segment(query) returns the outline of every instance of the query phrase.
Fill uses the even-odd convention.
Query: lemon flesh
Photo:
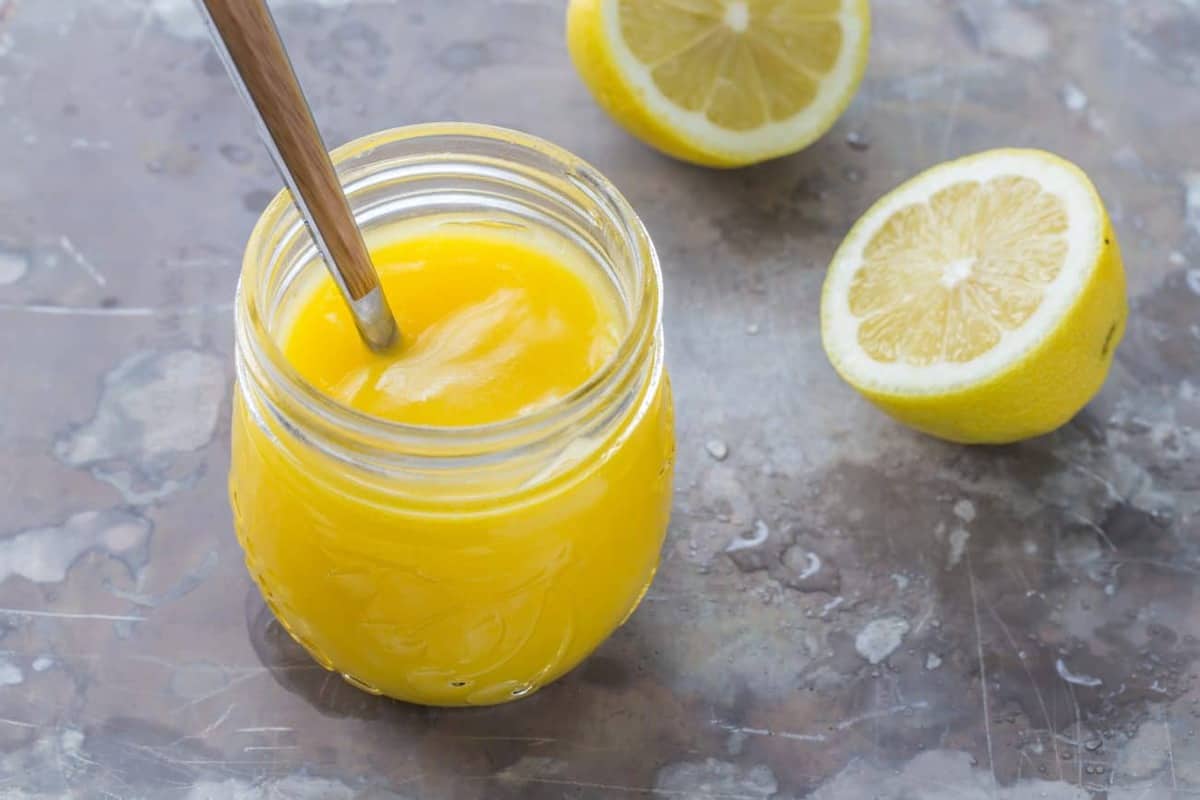
[[[869,10],[866,0],[571,0],[568,11],[568,46],[577,69],[602,106],[631,133],[672,156],[710,166],[738,166],[796,152],[826,132],[845,109],[859,85],[866,64],[869,35]]]
[[[1111,224],[1095,188],[1081,170],[1055,155],[1035,150],[995,150],[950,162],[924,172],[880,200],[855,224],[832,261],[822,296],[822,337],[827,355],[844,379],[888,413],[918,429],[956,442],[1005,443],[1048,432],[1066,422],[1090,400],[1102,385],[1125,327],[1127,307],[1123,266]]]

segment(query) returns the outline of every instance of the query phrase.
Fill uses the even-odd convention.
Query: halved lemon
[[[568,44],[574,64],[598,102],[628,131],[671,156],[704,165],[727,167],[745,165],[796,152],[825,133],[847,107],[861,80],[867,60],[870,20],[867,0],[571,0],[568,10]]]
[[[833,365],[845,380],[890,415],[920,430],[949,440],[971,443],[1006,443],[1049,432],[1074,416],[1100,389],[1126,325],[1127,303],[1123,265],[1112,226],[1099,195],[1082,169],[1042,150],[992,150],[942,164],[915,177],[878,201],[854,226],[834,256],[824,286],[821,308],[823,345]]]

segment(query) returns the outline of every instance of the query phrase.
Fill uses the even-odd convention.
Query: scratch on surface
[[[247,746],[243,747],[243,752],[268,751],[294,750],[299,749],[298,745],[264,745],[260,746]]]
[[[219,717],[207,726],[207,727],[197,734],[197,738],[204,738],[215,730],[228,719],[236,704],[231,703]]]
[[[873,720],[911,710],[919,710],[928,708],[930,704],[926,701],[917,701],[909,704],[894,705],[889,707],[869,712],[840,721],[834,727],[838,730],[844,730],[865,721]]]
[[[6,312],[75,317],[146,318],[173,316],[212,315],[220,315],[232,310],[232,303],[175,307],[116,307],[112,308],[59,306],[47,304],[20,304],[0,303],[0,311]]]
[[[59,236],[59,243],[62,248],[83,271],[99,286],[103,287],[107,285],[107,280],[95,266],[80,252],[69,238],[65,235]]]
[[[827,737],[822,734],[810,734],[787,731],[777,731],[764,728],[742,727],[722,722],[713,718],[710,723],[731,733],[737,733],[750,736],[773,737],[798,741],[823,742],[827,741]]]
[[[145,34],[149,27],[152,19],[153,7],[153,3],[147,2],[143,10],[133,34],[130,44],[130,49],[135,51],[139,49]]]
[[[226,693],[242,683],[257,677],[265,672],[265,670],[257,672],[247,672],[231,680],[224,686],[214,691],[191,700],[171,710],[171,713],[177,713],[187,708],[189,708]]]
[[[934,602],[931,599],[927,609],[915,626],[913,631],[913,635],[919,634],[934,612],[935,608]]]
[[[81,137],[76,137],[70,143],[71,149],[80,150],[90,150],[107,151],[112,149],[112,142],[105,140],[91,140]]]
[[[871,734],[873,750],[873,756],[878,759],[881,751],[880,740],[880,715],[872,716]],[[881,683],[877,681],[874,686],[875,702],[874,704],[877,708],[880,704],[882,689]]]
[[[1067,667],[1063,659],[1059,658],[1055,663],[1056,672],[1062,680],[1068,684],[1084,686],[1091,688],[1098,687],[1104,684],[1102,680],[1089,675],[1074,673]]]
[[[991,725],[990,720],[989,695],[987,681],[987,676],[982,644],[982,631],[979,614],[976,582],[970,550],[968,549],[966,556],[969,586],[972,604],[973,619],[976,636],[976,650],[980,670],[981,692],[985,729],[986,743],[989,759],[989,766],[991,774],[991,791],[993,798],[998,796]]]
[[[1113,552],[1118,552],[1118,549],[1101,526],[1094,521],[1082,514],[1072,509],[1065,509],[1068,515],[1096,532],[1099,536]]]
[[[689,800],[761,800],[762,794],[750,795],[722,792],[699,792],[693,789],[662,789],[654,787],[645,787],[563,779],[557,779],[528,776],[508,776],[487,775],[471,777],[466,780],[489,781],[517,780],[524,782],[584,789],[595,789],[636,794],[678,797],[683,797]]]
[[[1095,481],[1105,488],[1109,494],[1110,498],[1118,502],[1127,502],[1126,498],[1118,491],[1112,483],[1101,475],[1083,465],[1058,455],[1052,454],[1060,461]]]
[[[1172,789],[1178,791],[1178,786],[1170,727],[1168,722],[1164,721],[1163,723],[1168,760],[1169,772],[1171,780]]]
[[[1010,573],[1018,577],[1023,585],[1027,596],[1031,593],[1035,591],[1028,578],[1018,564],[1015,559],[1005,559],[1000,562]]]
[[[1183,564],[1167,562],[1153,559],[1141,558],[1123,558],[1118,566],[1125,564],[1137,564],[1150,566],[1170,571],[1175,571],[1193,575],[1200,576],[1200,570]]]
[[[552,737],[518,736],[480,735],[467,735],[441,734],[440,737],[453,740],[468,741],[489,741],[504,742],[525,743],[539,745],[557,742],[560,740]]]
[[[261,726],[259,727],[250,727],[237,729],[236,733],[254,733],[277,732],[292,732],[294,728],[287,726]]]
[[[1083,771],[1082,731],[1080,709],[1072,686],[1068,683],[1068,693],[1072,703],[1075,717],[1075,737],[1076,759],[1078,771],[1078,783],[1081,788],[1084,782]]]
[[[28,728],[36,728],[40,726],[35,724],[22,721],[5,718],[0,718],[0,724],[4,724],[17,727]]]
[[[823,605],[822,607],[820,616],[825,617],[830,612],[842,605],[845,601],[844,597],[839,595]]]
[[[139,622],[146,621],[146,617],[140,616],[66,612],[40,611],[11,608],[0,608],[0,614],[44,618],[90,620],[112,621],[123,622]]]
[[[1023,656],[1023,651],[1019,648],[1008,627],[991,604],[985,599],[985,604],[994,619],[998,624],[1021,664],[1040,707],[1050,735],[1050,740],[1054,751],[1056,763],[1059,771],[1059,780],[1063,779],[1062,762],[1057,741],[1057,735],[1043,695]]]
[[[1031,768],[1031,774],[1036,771],[1036,765],[1030,756],[1026,753],[1024,749],[1019,749],[1018,752],[1020,759],[1017,765],[1017,769],[1016,784],[1019,785],[1021,781],[1023,773],[1023,764],[1028,763]]]
[[[960,77],[956,84],[954,93],[949,111],[946,116],[946,123],[944,127],[939,153],[939,160],[945,160],[949,153],[952,135],[958,120],[961,106],[965,93],[965,87],[964,80]]]

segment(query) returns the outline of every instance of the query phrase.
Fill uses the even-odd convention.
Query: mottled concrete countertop
[[[505,707],[449,713],[370,698],[319,669],[272,622],[243,568],[226,501],[232,350],[231,302],[243,242],[278,181],[187,0],[0,0],[0,797],[227,800],[482,798],[1072,799],[1159,800],[1200,794],[1200,145],[1200,4],[1192,0],[876,0],[872,61],[861,93],[834,131],[805,153],[762,167],[721,174],[668,161],[617,131],[588,96],[565,55],[562,0],[272,0],[330,143],[406,122],[464,118],[520,128],[566,145],[608,174],[646,219],[665,266],[669,360],[677,391],[680,451],[674,515],[661,572],[637,615],[576,672],[536,696]],[[869,202],[907,176],[946,157],[1000,145],[1047,146],[1082,164],[1106,196],[1127,259],[1132,321],[1106,389],[1082,415],[1054,436],[1003,449],[948,446],[897,427],[838,381],[821,352],[817,322],[819,284],[836,244]]]

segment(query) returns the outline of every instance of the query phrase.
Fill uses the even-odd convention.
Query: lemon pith
[[[1116,239],[1099,195],[1081,169],[1054,155],[1034,150],[994,150],[942,164],[917,176],[880,200],[857,222],[833,258],[822,295],[822,340],[831,362],[844,379],[886,412],[917,429],[951,440],[980,443],[1005,443],[1048,432],[1069,420],[1100,389],[1124,330],[1127,312],[1123,266]]]
[[[754,163],[801,150],[828,130],[849,104],[865,70],[870,23],[867,0],[571,0],[568,9],[568,44],[575,66],[601,106],[630,133],[671,156],[709,166],[730,167]]]

